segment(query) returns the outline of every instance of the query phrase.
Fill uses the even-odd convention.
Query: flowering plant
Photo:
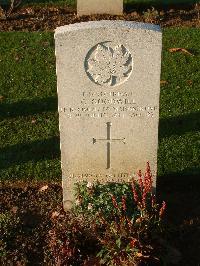
[[[154,254],[154,244],[158,245],[158,241],[156,244],[156,239],[162,231],[162,219],[166,208],[166,204],[164,201],[161,207],[156,202],[155,195],[153,194],[152,179],[149,163],[147,163],[146,172],[143,177],[140,170],[138,174],[138,181],[133,179],[131,184],[133,197],[134,211],[131,216],[128,211],[127,200],[127,196],[122,196],[120,204],[117,201],[116,197],[112,194],[112,203],[115,210],[116,210],[114,218],[112,221],[108,221],[101,215],[99,216],[105,229],[103,236],[99,238],[99,239],[102,244],[102,249],[98,255],[106,265],[131,265],[135,264],[141,261],[150,260],[159,260]]]
[[[158,255],[159,237],[163,230],[162,223],[163,216],[166,208],[166,204],[164,201],[161,207],[156,202],[156,198],[153,192],[152,176],[149,163],[147,163],[146,171],[143,176],[141,171],[138,172],[138,181],[134,177],[129,184],[108,184],[107,186],[98,184],[94,185],[85,183],[80,186],[78,192],[79,206],[83,213],[87,213],[89,212],[91,219],[95,219],[93,224],[96,230],[96,236],[102,247],[98,255],[104,265],[134,265],[140,261],[151,260],[159,260],[155,254],[155,245],[157,250],[156,253]]]

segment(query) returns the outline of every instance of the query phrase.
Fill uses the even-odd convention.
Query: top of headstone
[[[114,21],[108,20],[103,20],[99,21],[94,21],[84,22],[72,24],[67,25],[56,28],[55,33],[56,34],[61,34],[67,32],[78,30],[82,30],[94,28],[102,28],[106,27],[113,28],[119,28],[117,27],[132,29],[148,30],[161,32],[161,30],[160,26],[154,24],[146,23],[135,22],[131,21],[115,20]]]

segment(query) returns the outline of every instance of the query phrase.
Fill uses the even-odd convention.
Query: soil
[[[94,20],[123,20],[143,22],[158,24],[162,27],[171,27],[175,26],[182,27],[180,26],[191,27],[200,27],[200,6],[193,7],[195,6],[182,10],[178,8],[174,8],[162,10],[156,10],[153,8],[145,11],[139,10],[129,10],[125,12],[123,16],[99,15],[85,16],[77,17],[75,9],[67,6],[65,7],[60,7],[50,6],[45,8],[37,7],[27,7],[21,8],[12,13],[7,19],[0,15],[0,31],[53,31],[57,27],[78,22]]]
[[[53,265],[44,263],[45,254],[44,251],[47,245],[48,234],[52,227],[52,218],[58,214],[63,214],[62,203],[62,191],[61,184],[57,183],[43,183],[37,182],[33,183],[23,182],[6,182],[1,186],[0,195],[1,206],[0,213],[2,214],[7,212],[12,214],[11,228],[7,237],[6,257],[6,261],[0,261],[2,265]],[[200,191],[199,189],[200,183],[198,175],[193,177],[184,177],[180,178],[170,177],[163,178],[158,180],[157,197],[167,202],[167,210],[166,221],[169,227],[168,232],[166,236],[171,246],[176,247],[171,251],[170,265],[189,266],[200,265],[200,260],[198,255],[200,251]],[[21,221],[15,229],[14,217]],[[65,221],[70,221],[65,216]],[[13,230],[14,234],[9,235]],[[2,221],[0,215],[0,223]]]
[[[10,185],[2,185],[0,196],[2,202],[0,213],[9,213],[12,217],[12,225],[10,226],[8,222],[4,225],[8,228],[9,233],[7,235],[4,229],[2,215],[0,219],[1,225],[1,230],[3,229],[2,239],[6,244],[5,248],[6,254],[0,258],[0,265],[40,265],[44,258],[43,247],[46,245],[45,238],[48,232],[48,228],[50,227],[49,215],[53,210],[57,210],[57,206],[61,201],[61,188],[57,185],[51,185],[47,191],[39,192],[39,188],[43,187],[46,184],[31,185],[27,183],[13,183]],[[15,222],[17,218],[20,220],[20,223]]]

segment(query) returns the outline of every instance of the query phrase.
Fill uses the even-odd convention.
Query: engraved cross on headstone
[[[106,123],[107,127],[107,138],[105,139],[101,138],[99,139],[93,138],[93,144],[97,143],[99,141],[106,141],[107,143],[107,168],[108,170],[111,166],[111,142],[118,141],[123,142],[125,145],[125,138],[119,139],[112,139],[111,136],[111,127],[112,123],[110,122],[108,122]]]

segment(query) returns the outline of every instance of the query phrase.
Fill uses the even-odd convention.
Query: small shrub
[[[131,194],[132,196],[131,185],[127,183],[113,183],[103,184],[97,183],[93,185],[89,182],[85,182],[76,184],[75,192],[76,196],[76,200],[73,207],[74,212],[78,215],[81,214],[92,218],[94,218],[99,211],[102,215],[108,219],[113,215],[113,211],[116,212],[113,208],[112,200],[113,194],[119,202],[123,195],[127,195],[127,203],[129,206],[129,210],[131,213],[134,209]]]
[[[138,174],[138,180],[133,179],[130,184],[118,184],[102,185],[98,184],[94,185],[85,183],[77,186],[77,197],[78,213],[84,213],[86,217],[93,219],[93,230],[95,233],[97,240],[101,245],[101,250],[98,255],[104,265],[134,265],[141,262],[148,261],[159,261],[159,251],[160,247],[159,238],[163,232],[162,220],[166,207],[166,205],[164,201],[161,208],[156,202],[155,195],[153,194],[152,179],[149,163],[147,163],[146,173],[142,176],[141,170]]]
[[[45,262],[49,265],[55,265],[59,266],[72,265],[70,266],[77,265],[83,265],[83,263],[89,256],[93,256],[93,254],[96,254],[99,249],[98,242],[96,237],[93,231],[91,231],[90,223],[80,217],[76,217],[72,214],[60,214],[56,219],[52,219],[53,226],[48,235],[47,238],[48,247],[45,252],[46,256]]]
[[[147,9],[147,11],[143,12],[145,22],[151,23],[155,23],[159,17],[159,13],[153,6],[151,9]]]
[[[139,170],[138,176],[138,180],[132,179],[130,183],[116,184],[102,184],[98,183],[94,184],[85,182],[76,185],[76,193],[77,199],[74,207],[73,212],[67,214],[57,213],[52,216],[52,220],[53,226],[47,237],[48,247],[46,251],[46,263],[49,265],[65,266],[63,265],[92,265],[86,263],[89,261],[94,263],[94,257],[96,256],[95,264],[100,265],[118,266],[123,265],[139,265],[142,263],[152,263],[156,266],[161,260],[163,249],[162,232],[163,234],[163,216],[167,207],[164,201],[161,207],[156,202],[155,196],[153,193],[152,180],[152,176],[149,164],[148,162],[144,176]]]

